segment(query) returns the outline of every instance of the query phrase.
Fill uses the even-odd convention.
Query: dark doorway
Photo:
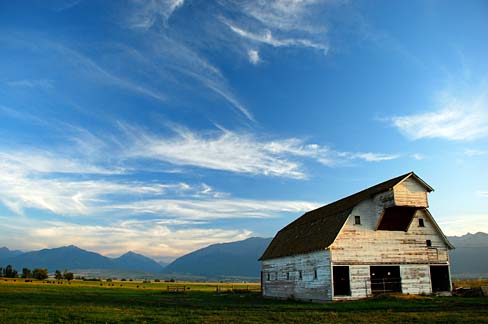
[[[386,293],[398,292],[402,292],[401,287],[400,266],[370,266],[371,282],[371,288],[373,294]]]
[[[447,291],[451,291],[450,286],[449,271],[448,266],[440,265],[438,266],[430,266],[431,279],[432,289],[433,292]]]
[[[350,286],[349,267],[347,266],[333,266],[333,272],[334,292],[334,296],[350,296],[351,294]]]

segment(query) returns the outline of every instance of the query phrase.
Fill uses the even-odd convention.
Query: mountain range
[[[172,273],[187,274],[203,276],[229,276],[258,277],[260,272],[260,264],[257,259],[260,257],[272,239],[266,238],[253,237],[242,241],[228,243],[216,244],[192,252],[177,259],[164,268],[164,273]]]
[[[152,259],[130,251],[123,255],[117,258],[111,258],[103,256],[97,253],[84,250],[72,245],[62,247],[22,253],[17,253],[20,251],[11,251],[6,248],[1,248],[0,261],[0,265],[5,265],[10,264],[15,268],[20,270],[24,267],[31,268],[46,268],[50,271],[69,269],[105,269],[141,271],[153,273],[161,273],[164,267]]]
[[[450,252],[451,264],[451,272],[453,276],[473,278],[480,277],[488,277],[488,233],[479,232],[474,234],[469,233],[462,236],[458,236],[448,237],[449,240],[456,248]]]
[[[103,256],[97,253],[84,250],[72,245],[58,248],[27,252],[12,251],[7,248],[0,248],[0,267],[9,264],[20,271],[24,267],[32,268],[41,267],[48,268],[51,273],[55,270],[74,269],[80,270],[97,269],[104,270],[103,274],[108,273],[112,270],[124,270],[166,275],[189,275],[204,278],[247,277],[259,278],[260,265],[257,260],[262,254],[272,239],[254,237],[241,241],[211,245],[182,256],[165,266],[148,257],[130,251],[116,259]],[[479,232],[479,233],[448,237],[449,241],[457,248],[450,252],[451,262],[451,272],[454,277],[463,277],[468,278],[488,276],[488,234]]]

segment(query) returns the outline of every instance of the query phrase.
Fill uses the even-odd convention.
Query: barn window
[[[270,281],[270,274],[268,271],[267,276],[267,281]]]
[[[314,269],[314,279],[317,279],[318,277],[317,269]]]
[[[275,272],[275,280],[278,280],[278,272]]]
[[[426,245],[429,247],[433,246],[432,245],[432,241],[430,240],[426,240]]]
[[[288,271],[286,274],[287,280],[290,280],[290,274]]]
[[[302,280],[303,279],[302,272],[300,269],[299,274],[299,280]]]
[[[355,216],[355,223],[353,224],[358,225],[362,224],[361,223],[361,219],[360,216]]]
[[[419,227],[425,227],[424,223],[424,219],[420,218],[419,219]]]

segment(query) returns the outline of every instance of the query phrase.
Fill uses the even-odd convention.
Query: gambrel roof
[[[429,193],[434,189],[412,172],[408,173],[381,183],[344,198],[332,203],[308,212],[279,231],[265,251],[259,260],[264,260],[306,253],[327,248],[333,243],[354,207],[361,202],[383,192],[390,190],[396,185],[411,177],[418,181]]]

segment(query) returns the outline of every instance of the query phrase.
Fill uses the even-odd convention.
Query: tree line
[[[41,280],[48,279],[48,269],[44,268],[36,268],[31,271],[29,268],[24,267],[21,272],[20,277],[26,279],[31,278]],[[0,266],[0,277],[11,278],[19,278],[19,274],[17,270],[10,265],[8,265],[4,268]],[[74,274],[66,270],[63,272],[56,270],[55,273],[55,279],[59,280],[63,279],[70,280],[74,280]]]

